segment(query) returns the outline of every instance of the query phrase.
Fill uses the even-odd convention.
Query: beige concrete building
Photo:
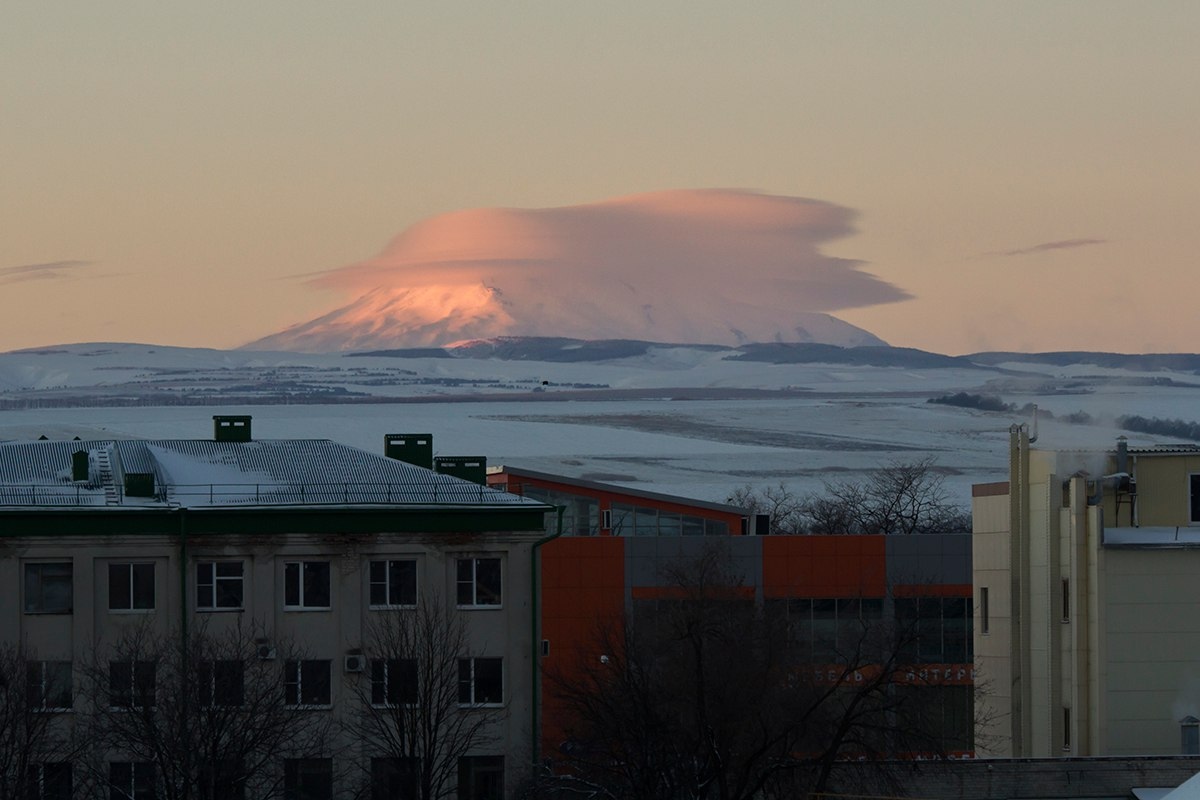
[[[979,719],[976,744],[979,755],[1026,757],[1149,755],[1200,751],[1197,720],[1200,715],[1200,446],[1184,445],[1132,448],[1121,437],[1112,451],[1064,452],[1034,449],[1025,426],[1014,426],[1010,436],[1010,481],[973,487],[973,574],[976,615],[974,633]]]
[[[535,728],[534,548],[544,537],[546,505],[407,463],[323,440],[252,440],[249,417],[216,418],[214,440],[0,442],[0,582],[7,598],[0,606],[0,643],[24,646],[31,655],[28,689],[39,711],[80,720],[99,700],[87,695],[86,665],[100,663],[123,634],[137,627],[166,638],[202,628],[215,635],[234,629],[254,630],[255,651],[245,669],[266,664],[298,714],[326,716],[335,739],[323,750],[292,753],[273,766],[275,783],[306,797],[347,797],[366,781],[402,780],[370,762],[374,747],[350,724],[365,703],[389,705],[417,696],[415,660],[411,687],[393,673],[406,656],[381,657],[372,636],[384,615],[436,601],[463,625],[462,651],[451,656],[459,715],[487,714],[489,729],[459,761],[457,797],[480,800],[505,796],[530,762]],[[71,796],[70,782],[80,783],[83,768],[49,752],[32,773],[40,784],[36,797]],[[116,754],[111,769],[113,784],[155,779],[157,765],[123,760]],[[109,687],[140,680],[138,666],[110,662]],[[253,782],[221,796],[256,796]],[[374,785],[375,796],[392,796],[397,787]],[[159,696],[158,707],[182,700]]]

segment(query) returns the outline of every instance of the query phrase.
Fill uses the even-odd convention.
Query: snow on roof
[[[183,506],[376,504],[391,505],[537,505],[541,503],[324,439],[287,439],[228,442],[201,440],[55,441],[0,443],[0,506],[113,505],[114,490],[119,505],[179,505]],[[79,451],[107,450],[112,453],[113,470],[105,479],[95,475],[84,481],[72,481],[72,455]],[[142,498],[127,495],[118,476],[133,474],[154,475],[154,496]]]

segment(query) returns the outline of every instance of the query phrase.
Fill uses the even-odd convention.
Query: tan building
[[[1026,757],[1151,755],[1199,752],[1200,682],[1200,446],[1127,447],[1123,436],[1112,451],[1062,452],[1033,449],[1025,426],[1012,427],[1009,482],[973,487],[973,574],[976,615],[974,633],[979,721],[976,744],[979,755]]]
[[[37,709],[67,722],[82,718],[101,701],[88,695],[87,664],[109,669],[108,688],[115,693],[123,680],[135,696],[146,664],[103,660],[124,634],[134,629],[181,640],[187,631],[254,630],[253,657],[236,674],[264,668],[286,695],[282,703],[307,719],[328,719],[329,746],[287,754],[271,767],[276,788],[303,797],[345,797],[370,780],[376,796],[394,796],[394,765],[370,760],[379,750],[351,724],[364,705],[395,706],[416,697],[417,666],[394,654],[381,657],[374,632],[386,613],[407,613],[435,601],[462,625],[461,652],[450,656],[459,715],[486,715],[488,729],[458,761],[458,797],[476,800],[506,796],[529,762],[533,745],[535,642],[531,604],[534,548],[544,537],[546,505],[403,462],[323,440],[253,440],[248,417],[217,417],[214,440],[0,442],[0,579],[8,599],[0,605],[0,644],[23,646],[31,656],[27,688]],[[70,783],[83,780],[83,768],[49,753],[32,770],[35,797],[71,796]],[[113,793],[155,779],[157,766],[116,756],[101,778],[113,781]],[[212,678],[226,661],[192,664],[193,674]],[[256,796],[252,782],[220,795],[224,797]],[[159,696],[158,707],[180,700]]]

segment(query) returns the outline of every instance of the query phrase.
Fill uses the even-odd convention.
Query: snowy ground
[[[1082,410],[1096,418],[1096,424],[1041,420],[1039,446],[1058,449],[1110,448],[1119,432],[1110,421],[1120,414],[1200,419],[1200,384],[1195,375],[1156,373],[1150,376],[1093,369],[1008,366],[1008,371],[740,364],[712,358],[710,353],[671,349],[644,358],[598,364],[550,364],[469,359],[339,359],[337,356],[229,353],[113,344],[36,356],[0,353],[0,391],[12,399],[29,393],[31,387],[95,387],[120,375],[123,393],[147,374],[157,379],[174,369],[180,377],[301,367],[333,373],[341,366],[374,370],[402,369],[421,377],[482,380],[486,385],[377,387],[376,395],[417,399],[419,403],[33,408],[0,412],[0,439],[50,437],[204,438],[211,436],[211,415],[225,413],[253,414],[255,438],[326,438],[381,453],[385,433],[432,432],[438,455],[487,455],[488,461],[718,501],[738,486],[784,483],[801,492],[892,462],[933,456],[959,504],[968,505],[971,483],[1005,479],[1010,424],[1029,421],[1020,413],[988,413],[927,403],[928,398],[958,391],[994,394],[1019,406],[1034,402],[1058,416]],[[612,400],[612,394],[555,402],[555,396],[589,397],[561,387],[574,383],[604,384],[614,389],[665,389],[659,397]],[[535,397],[515,391],[528,399],[498,400],[490,383],[553,384]],[[756,399],[722,397],[722,389],[806,389]],[[713,399],[678,399],[688,386]],[[1155,443],[1155,437],[1129,433],[1132,445]],[[463,393],[484,392],[487,401],[470,401]]]

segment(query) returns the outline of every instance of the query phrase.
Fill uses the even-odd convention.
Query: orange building
[[[662,568],[699,554],[713,535],[726,536],[734,572],[747,592],[776,612],[786,615],[808,638],[813,664],[834,657],[839,627],[860,629],[864,618],[914,620],[919,634],[911,657],[913,683],[942,685],[944,727],[955,751],[971,751],[973,739],[972,566],[970,534],[899,536],[767,536],[752,533],[767,530],[766,522],[742,508],[502,466],[488,469],[487,485],[564,508],[563,535],[541,547],[541,650],[543,671],[562,669],[581,650],[595,643],[598,621],[623,619],[638,601],[659,599],[672,588]],[[542,753],[553,754],[563,742],[553,699],[544,697],[541,718]]]

